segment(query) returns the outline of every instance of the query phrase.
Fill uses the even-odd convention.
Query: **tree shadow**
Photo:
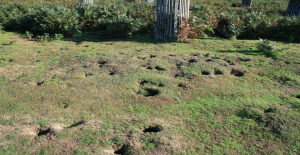
[[[217,52],[224,53],[239,53],[247,55],[256,55],[254,56],[262,55],[266,56],[266,53],[258,50],[254,50],[250,49],[249,50],[245,49],[239,49],[235,50],[216,50]]]
[[[110,38],[106,36],[101,35],[100,33],[92,32],[84,32],[86,33],[77,34],[74,36],[69,38],[65,38],[61,40],[76,42],[77,44],[81,44],[83,42],[116,42],[120,41],[125,42],[135,42],[153,44],[160,44],[168,42],[166,41],[162,41],[153,37],[149,36],[137,36],[122,38]]]

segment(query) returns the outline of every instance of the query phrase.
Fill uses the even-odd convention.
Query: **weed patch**
[[[7,135],[5,138],[8,140],[13,140],[17,138],[15,135],[9,134],[11,135]]]
[[[79,150],[75,150],[74,153],[74,155],[89,155],[89,152],[88,151],[77,149]]]
[[[123,138],[119,136],[117,136],[113,138],[113,143],[117,145],[117,146],[121,146],[124,142]],[[123,144],[123,146],[124,146],[124,145]]]

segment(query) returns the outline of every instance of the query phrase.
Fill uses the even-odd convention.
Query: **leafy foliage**
[[[260,39],[261,42],[257,43],[257,48],[260,52],[264,52],[266,56],[272,57],[272,58],[276,59],[285,54],[284,51],[277,49],[277,48],[274,44],[272,47],[271,43],[272,42],[266,39]]]
[[[17,3],[8,5],[4,4],[0,6],[0,23],[6,31],[18,31],[24,33],[27,31],[33,34],[33,37],[40,36],[47,34],[52,38],[57,34],[63,34],[64,37],[69,37],[81,32],[96,31],[104,37],[117,38],[121,38],[140,35],[153,35],[153,33],[156,17],[156,10],[155,5],[136,1],[119,0],[109,1],[98,1],[93,5],[79,5],[74,3],[75,1],[52,3]],[[200,37],[215,36],[227,38],[241,38],[245,39],[272,38],[286,39],[290,41],[300,41],[300,31],[298,27],[300,26],[300,19],[296,17],[282,17],[286,9],[286,5],[282,5],[280,1],[253,1],[253,8],[245,8],[241,7],[240,1],[231,0],[229,1],[218,1],[214,2],[206,1],[193,1],[190,10],[192,20],[190,31],[196,32],[191,37],[199,36]]]

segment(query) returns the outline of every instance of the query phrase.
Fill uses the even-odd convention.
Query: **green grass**
[[[256,50],[257,40],[250,40],[196,39],[189,43],[176,42],[172,43],[162,42],[149,38],[131,38],[127,40],[114,40],[94,42],[90,41],[84,41],[80,44],[76,44],[72,39],[42,43],[31,41],[27,42],[19,38],[17,34],[8,32],[0,37],[0,58],[4,58],[5,65],[0,66],[0,115],[0,132],[6,135],[0,135],[0,154],[65,154],[64,149],[70,154],[88,154],[121,151],[126,154],[149,154],[153,152],[172,154],[294,154],[299,152],[300,93],[298,89],[300,84],[298,58],[300,54],[299,44],[287,44],[279,42],[274,43],[280,48],[286,49],[286,54],[274,59]],[[41,136],[30,136],[27,131],[38,132],[34,129],[38,126],[49,128],[58,123],[64,127],[61,131]],[[146,128],[162,126],[163,130],[156,132],[146,132]],[[5,45],[10,38],[17,40],[17,44]],[[237,75],[238,70],[243,74]],[[245,50],[250,48],[254,50]]]

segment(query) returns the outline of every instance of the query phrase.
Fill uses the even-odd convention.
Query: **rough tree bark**
[[[82,4],[93,4],[93,0],[79,0],[79,3]]]
[[[242,0],[242,6],[245,7],[251,7],[252,3],[252,0]]]
[[[300,0],[290,0],[289,3],[287,10],[285,15],[288,16],[300,16]]]

